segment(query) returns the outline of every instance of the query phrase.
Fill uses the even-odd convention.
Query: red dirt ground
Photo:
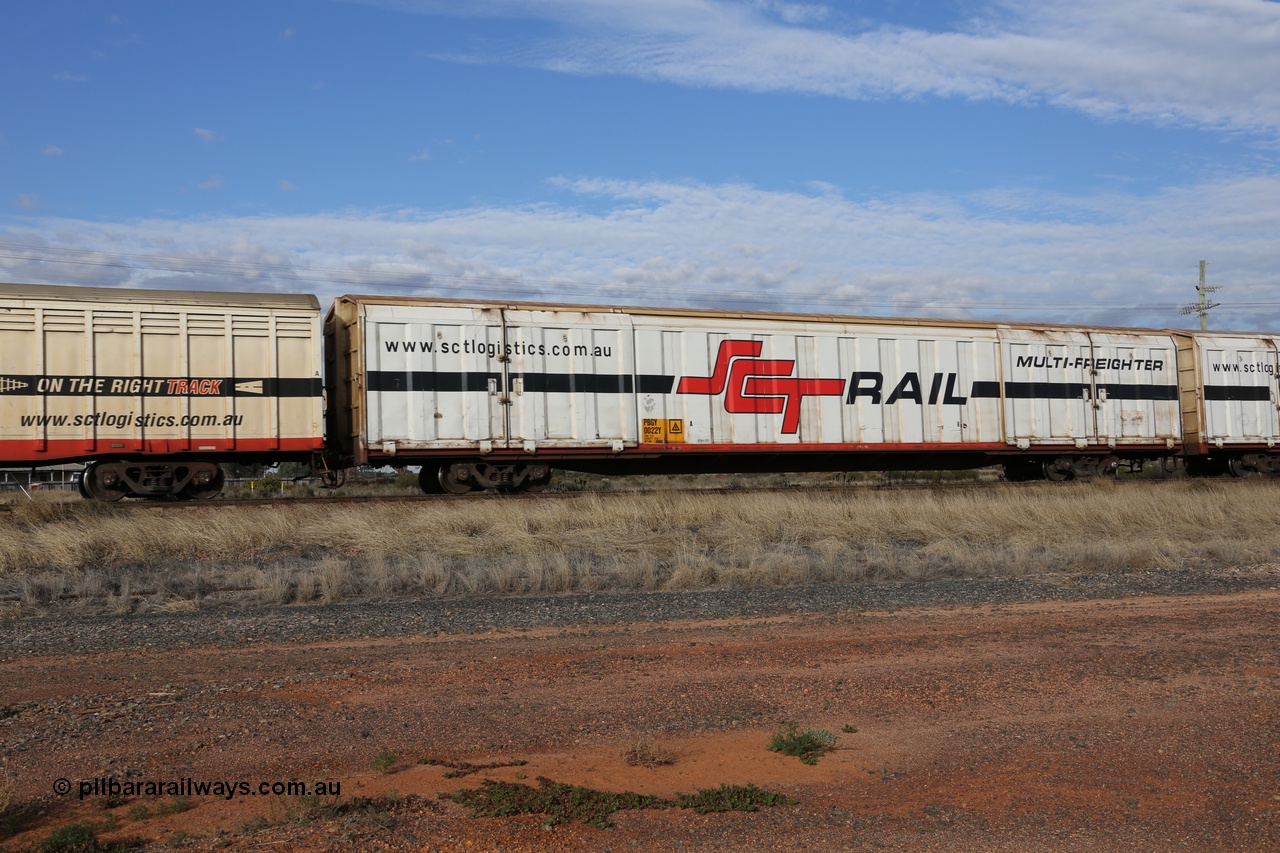
[[[1241,594],[869,613],[839,617],[758,619],[426,636],[303,645],[256,644],[251,638],[229,648],[18,659],[0,664],[4,704],[19,712],[0,721],[4,760],[16,799],[41,808],[5,849],[25,849],[69,821],[92,820],[104,840],[134,836],[192,849],[599,850],[1280,850],[1280,591]],[[697,814],[687,810],[617,811],[608,830],[573,823],[547,827],[542,816],[479,818],[437,795],[493,779],[531,783],[539,777],[601,789],[667,796],[725,784],[753,784],[799,801],[750,813]],[[190,796],[188,811],[161,814],[173,797],[135,797],[117,804],[52,795],[54,779],[89,780],[105,775],[122,780],[341,781],[342,799],[382,797],[366,809],[304,818],[298,798]],[[810,766],[765,748],[784,720],[837,734],[839,748]],[[622,754],[645,737],[675,753],[675,763],[655,768],[629,767]],[[417,763],[422,758],[461,762],[527,761],[450,780],[445,766]],[[373,767],[385,753],[396,758],[385,772]]]

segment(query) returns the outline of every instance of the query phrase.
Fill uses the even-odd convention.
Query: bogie
[[[129,496],[153,499],[179,499],[206,500],[218,497],[225,484],[225,476],[220,466],[209,461],[168,461],[161,459],[149,459],[145,461],[95,461],[88,464],[81,476],[79,487],[81,495],[88,498],[114,502]]]

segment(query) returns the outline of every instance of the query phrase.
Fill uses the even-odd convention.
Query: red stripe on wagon
[[[274,453],[306,453],[323,450],[324,444],[322,436],[297,438],[205,439],[196,438],[89,441],[84,439],[16,440],[0,440],[0,464],[17,463],[45,464],[94,458],[112,458],[134,456],[196,456]]]

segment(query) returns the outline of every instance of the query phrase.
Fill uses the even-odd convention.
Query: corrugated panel
[[[1277,377],[1280,367],[1277,363],[1276,343],[1266,336],[1234,336],[1200,333],[1195,336],[1199,357],[1204,430],[1201,440],[1211,445],[1264,444],[1280,439],[1280,414],[1277,410]]]
[[[1098,444],[1111,446],[1144,444],[1163,445],[1180,441],[1181,431],[1176,341],[1167,335],[1104,333],[1095,331],[1090,334],[1092,349],[1092,403]]]
[[[505,440],[510,447],[610,446],[617,441],[633,444],[638,440],[634,380],[634,342],[629,316],[611,313],[564,311],[506,311],[501,312],[505,326],[505,387],[509,390]]]
[[[477,449],[481,442],[501,441],[505,437],[505,394],[500,385],[504,367],[501,313],[470,308],[417,308],[401,305],[391,306],[365,302],[361,304],[363,362],[360,375],[364,390],[366,439],[369,447],[424,447]]]
[[[927,330],[841,324],[734,321],[648,317],[635,318],[638,372],[654,375],[653,386],[661,386],[659,370],[672,372],[663,394],[640,395],[640,410],[685,421],[685,441],[692,444],[775,445],[967,443],[1000,441],[998,397],[973,393],[974,386],[990,391],[999,375],[994,331],[945,337]]]
[[[1010,443],[1074,445],[1078,447],[1148,444],[1163,445],[1180,440],[1180,422],[1176,346],[1170,334],[1103,333],[1095,330],[1029,329],[1001,329],[1006,430]]]
[[[34,322],[0,326],[0,461],[42,464],[66,459],[157,454],[287,450],[301,453],[322,446],[319,316],[313,313],[309,337],[271,337],[271,310],[237,309],[244,318],[243,331],[230,335],[227,312],[214,305],[185,306],[185,300],[125,307],[124,300],[87,304],[68,299],[84,289],[26,288],[18,297],[0,287],[0,317],[17,317],[32,311]],[[292,299],[288,303],[295,309],[310,300]]]
[[[141,312],[139,316],[140,328],[144,334],[166,334],[177,335],[181,333],[182,326],[180,313],[174,312]]]

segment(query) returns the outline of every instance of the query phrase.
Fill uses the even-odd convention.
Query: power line
[[[1201,331],[1208,331],[1208,315],[1210,310],[1220,307],[1221,303],[1208,301],[1208,294],[1220,290],[1222,286],[1211,286],[1206,284],[1206,260],[1199,260],[1199,282],[1197,289],[1199,296],[1199,301],[1182,307],[1179,313],[1183,315],[1199,314]]]

